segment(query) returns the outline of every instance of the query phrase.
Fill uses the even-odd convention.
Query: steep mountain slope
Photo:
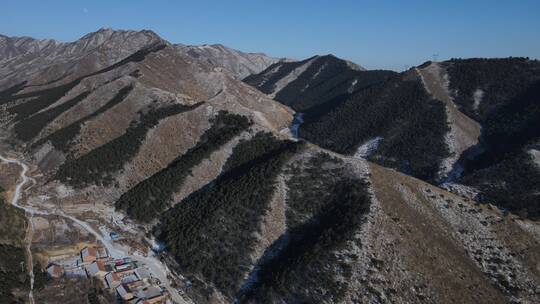
[[[3,141],[9,149],[24,153],[39,173],[36,187],[31,187],[39,194],[31,195],[28,203],[42,210],[59,210],[49,205],[62,201],[62,218],[100,223],[111,226],[110,217],[122,216],[114,208],[114,203],[126,193],[164,173],[166,183],[176,182],[149,210],[154,210],[154,221],[174,203],[174,199],[188,188],[195,191],[217,176],[223,163],[206,161],[223,152],[226,161],[227,153],[241,138],[248,138],[260,130],[277,133],[288,126],[292,119],[292,111],[236,79],[231,74],[202,59],[196,59],[177,46],[172,45],[148,31],[140,32],[101,30],[87,35],[75,42],[59,45],[57,49],[40,52],[21,51],[20,55],[2,61],[0,68],[6,76],[2,83],[0,107]],[[133,248],[148,250],[148,241],[141,226],[130,224],[115,227],[130,237]],[[46,256],[57,246],[65,246],[70,239],[63,236],[57,243],[38,242],[44,232],[29,240],[37,252]],[[208,177],[195,180],[188,178],[192,169],[207,172]],[[140,208],[148,201],[135,202],[135,207],[125,211],[135,220],[142,220],[129,210]],[[53,227],[52,219],[43,217],[38,220],[47,223],[38,227]],[[152,266],[162,281],[168,278],[160,273],[164,266]],[[174,175],[181,170],[188,181],[174,180]],[[77,237],[96,233],[82,225],[83,234],[76,233]],[[103,206],[97,209],[89,206],[89,202]],[[179,297],[173,294],[174,301],[179,301]]]
[[[479,143],[463,156],[464,176],[458,181],[478,189],[477,199],[495,203],[513,212],[518,212],[523,216],[539,219],[540,213],[539,196],[540,186],[540,173],[535,163],[534,150],[540,139],[540,61],[523,58],[508,58],[504,59],[478,59],[452,60],[444,63],[450,80],[449,86],[452,92],[452,96],[461,111],[478,122],[483,127]]]
[[[144,48],[154,45],[167,43],[154,33],[150,31],[117,31],[109,29],[100,29],[99,31],[89,34],[76,41],[68,43],[51,43],[47,48],[35,47],[21,50],[20,54],[11,58],[0,58],[2,64],[0,71],[1,83],[3,87],[14,86],[26,81],[25,86],[45,86],[50,83],[59,81],[64,83],[66,78],[73,79],[110,66]],[[17,44],[18,38],[6,38],[12,44]],[[35,45],[41,41],[33,41]]]
[[[101,243],[112,252],[144,261],[178,303],[534,303],[539,301],[540,226],[535,222],[449,192],[412,177],[375,164],[365,159],[434,181],[451,152],[446,141],[453,123],[448,100],[438,100],[434,90],[426,90],[421,76],[427,76],[415,69],[403,73],[364,70],[331,56],[317,56],[301,62],[278,62],[258,74],[239,82],[235,62],[236,55],[223,61],[209,61],[214,55],[195,55],[183,46],[173,45],[147,31],[138,32],[101,30],[54,50],[31,53],[35,58],[24,64],[30,50],[0,62],[0,69],[9,75],[0,85],[0,155],[9,151],[29,164],[29,184],[23,188],[20,204],[43,213],[25,214],[34,231],[29,240],[32,252],[43,264],[77,251],[81,247]],[[297,139],[286,132],[295,113],[289,107],[306,113],[299,135],[323,147]],[[0,164],[0,184],[12,192],[18,168]],[[35,296],[46,296],[54,288],[70,289],[69,284],[56,279]],[[510,103],[515,111],[494,111],[486,122],[511,112],[510,118],[523,117],[517,104]],[[539,142],[526,143],[527,155],[536,160]],[[524,105],[533,114],[534,89]],[[507,164],[497,163],[495,169],[507,173]],[[120,47],[127,36],[135,41],[124,48]],[[22,218],[12,217],[10,223],[20,226]],[[14,230],[0,225],[9,235]],[[528,174],[533,183],[540,179]],[[26,290],[21,284],[21,299]]]
[[[347,68],[347,64],[335,58],[314,57],[303,61],[276,65],[259,74],[248,77],[245,81],[296,110],[305,112],[297,132],[299,136],[335,152],[360,156],[419,178],[437,183],[445,183],[448,189],[463,190],[456,182],[474,186],[465,191],[479,200],[493,203],[528,217],[537,218],[539,182],[534,151],[538,141],[538,102],[539,62],[523,58],[454,60],[439,63],[429,62],[400,74],[382,71],[353,71]],[[317,75],[317,67],[334,66]],[[354,81],[355,87],[349,91],[338,82],[350,86]]]
[[[279,101],[302,113],[304,122],[298,129],[299,136],[333,151],[346,154],[358,153],[372,160],[424,179],[437,180],[442,161],[448,156],[448,149],[444,139],[447,132],[445,113],[442,103],[431,99],[416,72],[412,71],[400,74],[389,71],[364,71],[359,68],[351,67],[350,63],[332,56],[318,56],[299,62],[290,62],[272,66],[262,73],[248,77],[243,81],[255,86]]]
[[[460,111],[454,102],[451,96],[448,88],[449,84],[448,76],[438,62],[433,62],[417,69],[428,92],[435,98],[444,102],[450,131],[447,133],[446,142],[452,155],[444,161],[441,170],[441,176],[451,179],[462,173],[462,169],[458,161],[464,152],[478,144],[481,128],[480,124]]]
[[[158,43],[146,45],[107,67],[78,70],[79,76],[73,75],[38,87],[30,85],[35,77],[41,77],[41,69],[23,68],[10,77],[20,79],[36,70],[35,75],[15,89],[9,88],[2,93],[2,116],[6,130],[12,134],[11,139],[32,156],[50,180],[57,180],[76,188],[107,187],[106,195],[118,198],[127,190],[174,165],[176,161],[188,162],[181,170],[189,170],[226,145],[261,129],[277,133],[288,126],[292,118],[292,111],[230,76],[228,72],[221,72],[204,60],[195,60],[177,47],[157,38]],[[100,48],[114,50],[129,32],[111,33],[107,30],[101,30],[72,43],[78,45],[105,39]],[[180,182],[175,191],[172,187],[169,194],[160,201],[163,209],[183,186]],[[234,132],[224,126],[230,122],[233,128],[237,121],[243,121]],[[63,66],[62,59],[50,59],[52,66]],[[83,65],[89,56],[74,65]],[[156,151],[155,146],[159,142],[163,147]],[[191,188],[196,189],[202,185],[190,184]],[[148,31],[138,33],[145,36]],[[70,57],[65,54],[58,57]]]
[[[231,73],[236,79],[242,79],[252,74],[260,73],[271,65],[284,60],[276,58],[270,57],[262,53],[245,53],[219,44],[205,45],[198,46],[189,46],[179,45],[177,46],[189,55],[200,60],[204,60],[217,67],[220,67]]]
[[[357,85],[364,86],[369,84],[358,84],[358,78],[367,73],[361,73],[362,68],[350,62],[342,60],[331,55],[317,56],[301,61],[291,62],[280,62],[272,65],[257,75],[252,75],[244,79],[244,81],[279,101],[290,106],[298,112],[304,112],[315,106],[319,106],[329,101],[338,96],[355,90]]]
[[[41,40],[35,39],[28,37],[11,37],[0,35],[0,57],[2,61],[11,59],[20,55],[30,53],[45,53],[52,49],[56,48],[61,43],[57,41],[50,39],[45,39]]]
[[[540,188],[540,173],[535,163],[535,147],[539,139],[538,122],[540,118],[538,110],[538,95],[540,72],[540,62],[525,58],[508,58],[504,59],[455,59],[440,63],[427,63],[419,68],[426,86],[435,97],[445,100],[451,131],[447,139],[453,155],[446,160],[449,183],[444,184],[450,189],[464,190],[477,200],[494,203],[512,212],[516,212],[525,217],[538,218],[538,192]],[[466,189],[454,183],[462,183],[473,187]]]

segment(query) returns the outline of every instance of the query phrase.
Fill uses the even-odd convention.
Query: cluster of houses
[[[80,251],[80,256],[75,262],[68,265],[55,263],[50,264],[46,269],[48,274],[51,278],[57,278],[66,277],[70,278],[77,277],[92,277],[103,281],[104,285],[114,292],[122,303],[137,304],[147,304],[170,303],[170,298],[167,292],[159,286],[161,282],[152,276],[149,270],[142,265],[128,257],[120,259],[115,259],[110,257],[106,249],[102,247],[86,247]]]

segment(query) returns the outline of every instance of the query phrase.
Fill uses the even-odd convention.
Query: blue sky
[[[53,38],[63,41],[72,41],[87,33],[103,27],[118,29],[151,29],[170,42],[189,44],[220,43],[245,51],[261,51],[273,56],[299,58],[330,53],[353,61],[370,69],[379,68],[402,70],[407,66],[419,64],[437,54],[440,60],[455,57],[486,57],[519,56],[540,57],[540,1],[518,0],[467,1],[463,0],[445,1],[433,1],[406,0],[400,1],[324,0],[282,0],[264,1],[260,0],[172,1],[159,0],[151,1],[123,0],[62,1],[58,0],[44,1],[13,0],[2,3],[0,14],[0,33],[11,36],[30,36],[38,38]]]

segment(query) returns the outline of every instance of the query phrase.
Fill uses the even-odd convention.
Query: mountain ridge
[[[538,301],[540,230],[534,202],[540,172],[534,162],[538,149],[534,125],[537,112],[536,62],[464,60],[424,64],[401,73],[378,70],[364,70],[332,55],[315,56],[299,61],[250,61],[246,53],[219,46],[196,47],[171,44],[149,32],[102,30],[87,35],[54,56],[47,50],[0,61],[0,100],[0,146],[3,154],[28,164],[29,184],[23,188],[20,205],[40,213],[24,217],[32,233],[24,240],[38,272],[79,254],[80,246],[104,246],[127,257],[143,258],[162,281],[160,290],[180,303],[499,303]],[[454,150],[447,142],[455,123],[449,106],[483,127],[479,141]],[[17,183],[17,168],[0,163],[0,185],[9,199]],[[33,291],[37,302],[53,301],[48,291],[66,288],[64,279],[50,279]],[[442,185],[440,172],[445,164],[465,166],[463,176]],[[438,80],[428,87],[423,69],[439,67]],[[293,133],[293,116],[305,113],[305,122],[299,125],[299,137]],[[481,159],[462,159],[472,147],[482,148]],[[115,288],[93,286],[93,294],[114,295]],[[30,287],[8,288],[24,297]],[[515,140],[506,146],[496,139],[500,135]],[[435,91],[444,89],[449,100],[443,100]],[[480,191],[473,196],[463,193],[464,188]],[[137,39],[123,45],[125,39],[134,35]],[[513,70],[513,77],[498,77]],[[98,303],[107,303],[100,295]]]

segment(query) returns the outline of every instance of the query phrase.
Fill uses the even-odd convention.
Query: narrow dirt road
[[[29,214],[28,218],[29,226],[26,238],[27,246],[26,244],[27,260],[27,264],[28,274],[30,278],[30,290],[28,296],[30,303],[34,304],[33,290],[34,284],[34,280],[33,261],[31,249],[33,232],[33,223],[32,221],[34,213],[32,211],[20,206],[19,201],[21,197],[22,189],[30,180],[26,175],[28,168],[26,165],[21,163],[16,160],[5,158],[0,155],[0,160],[7,163],[16,164],[22,167],[22,170],[20,174],[21,180],[16,186],[11,202],[11,206],[12,205],[17,208],[22,209],[25,213]]]
[[[11,203],[13,206],[22,210],[28,215],[31,228],[33,215],[54,215],[69,219],[91,234],[95,236],[96,240],[99,240],[108,251],[111,256],[118,258],[130,256],[132,259],[147,265],[153,275],[159,279],[163,285],[169,292],[174,302],[181,304],[188,303],[180,295],[176,289],[171,286],[168,277],[170,272],[166,266],[154,255],[146,257],[138,255],[129,255],[129,248],[115,244],[105,238],[87,223],[68,214],[60,210],[56,210],[52,212],[35,209],[31,207],[20,205],[20,199],[25,185],[32,180],[27,174],[29,169],[27,165],[21,161],[5,157],[0,154],[0,161],[19,165],[22,169],[20,176],[21,180],[16,186]],[[33,291],[33,284],[34,280],[31,247],[31,241],[32,234],[29,233],[30,238],[28,242],[27,249],[29,268],[29,273],[31,281],[31,288],[29,294],[29,299],[30,303],[34,304]]]

